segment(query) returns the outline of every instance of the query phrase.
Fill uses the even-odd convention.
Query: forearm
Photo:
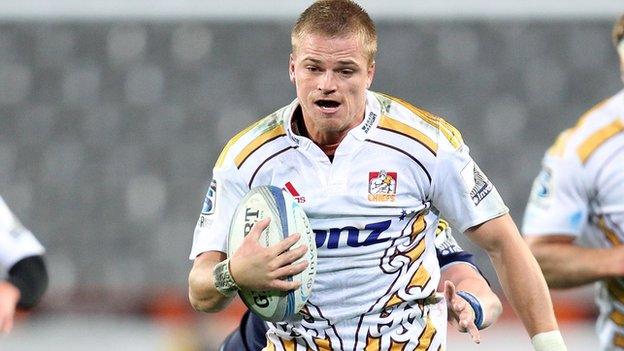
[[[502,287],[513,308],[522,321],[528,333],[532,336],[539,333],[555,330],[558,328],[555,318],[551,300],[546,282],[536,261],[518,231],[510,216],[505,215],[489,221],[469,231],[469,237],[487,251],[499,278]]]
[[[622,256],[619,249],[615,248],[599,249],[585,248],[577,246],[573,244],[561,243],[535,243],[530,246],[532,251],[540,266],[546,280],[551,288],[567,288],[574,287],[594,282],[603,279],[615,276],[621,276],[624,272],[615,271],[622,268],[620,256]],[[619,259],[620,264],[617,263]]]
[[[516,313],[520,317],[530,336],[540,333],[558,329],[554,314],[552,304],[546,283],[536,261],[526,246],[519,237],[513,243],[504,243],[499,251],[490,253],[491,259],[505,293]]]
[[[189,301],[195,310],[203,312],[217,312],[223,309],[232,299],[227,297],[219,292],[216,288],[214,282],[214,277],[213,272],[215,265],[225,259],[225,254],[214,251],[203,253],[197,257],[189,274]]]

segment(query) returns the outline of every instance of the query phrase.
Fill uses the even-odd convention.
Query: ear
[[[292,52],[289,56],[289,78],[291,82],[291,83],[295,84],[295,65],[293,53]]]
[[[373,61],[371,65],[369,67],[367,73],[367,81],[366,88],[369,89],[372,83],[374,77],[376,65],[375,61]]]

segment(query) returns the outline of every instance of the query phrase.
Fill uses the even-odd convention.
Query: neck
[[[292,129],[295,134],[309,138],[327,155],[331,157],[334,155],[336,150],[341,142],[346,136],[351,128],[341,131],[332,132],[310,131],[308,127],[307,127],[303,118],[301,107],[299,105],[294,113],[291,122]],[[360,120],[358,124],[362,121]]]

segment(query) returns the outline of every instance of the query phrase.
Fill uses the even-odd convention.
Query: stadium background
[[[53,2],[28,1],[0,4],[0,193],[26,226],[32,230],[47,248],[51,282],[41,306],[29,314],[21,314],[13,334],[0,339],[0,350],[212,350],[235,324],[241,305],[218,315],[204,315],[191,311],[186,299],[188,260],[193,228],[211,175],[211,167],[227,139],[252,121],[291,101],[295,97],[286,72],[291,24],[310,1],[89,1],[61,0]],[[446,118],[461,131],[474,157],[501,191],[518,223],[543,153],[559,131],[572,125],[581,113],[621,88],[616,55],[610,43],[611,26],[624,9],[620,1],[418,1],[368,1],[360,1],[378,24],[379,52],[373,90],[394,94]],[[586,349],[596,343],[591,325],[595,313],[591,287],[554,293],[557,310],[571,351]],[[528,338],[508,307],[500,323],[485,332],[481,350],[529,350]],[[449,349],[473,349],[467,336],[451,332]],[[478,260],[491,282],[497,281],[486,256],[477,250]],[[466,248],[476,250],[465,238],[459,238]]]

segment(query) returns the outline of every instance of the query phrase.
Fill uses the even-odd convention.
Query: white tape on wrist
[[[534,335],[531,339],[533,346],[535,351],[567,351],[566,346],[560,333],[557,329],[553,331],[545,332]]]

